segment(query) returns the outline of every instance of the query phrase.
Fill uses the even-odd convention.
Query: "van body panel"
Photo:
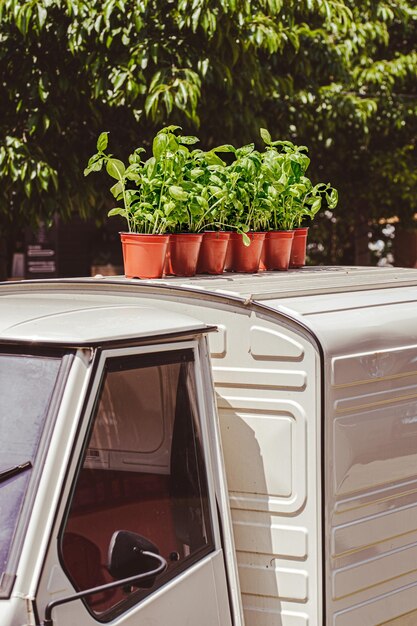
[[[21,596],[12,596],[6,601],[0,601],[0,624],[10,626],[22,626],[22,624],[30,626],[35,625],[35,617],[33,611],[33,604],[31,600]]]
[[[289,298],[279,303],[293,309],[314,331],[320,339],[325,356],[325,442],[326,490],[325,500],[326,606],[328,623],[341,626],[357,623],[365,626],[385,623],[408,624],[412,618],[401,615],[410,611],[414,614],[417,603],[417,382],[417,290],[415,286],[368,290],[354,295],[339,293],[322,297]]]
[[[139,621],[182,626],[186,623],[201,623],[207,626],[229,626],[241,624],[239,604],[232,607],[228,591],[225,557],[221,542],[219,515],[222,521],[223,535],[230,537],[227,514],[223,515],[224,499],[216,495],[217,486],[224,482],[221,470],[212,457],[219,438],[215,435],[214,401],[210,385],[201,379],[206,367],[200,364],[200,353],[204,355],[206,338],[195,338],[192,333],[180,341],[167,341],[148,346],[109,348],[97,352],[90,388],[85,396],[77,431],[65,440],[71,455],[60,483],[60,493],[36,591],[38,613],[43,616],[48,602],[73,594],[88,571],[97,563],[102,583],[106,581],[107,551],[114,527],[131,529],[135,525],[136,499],[131,496],[139,492],[146,504],[141,508],[143,527],[158,526],[160,542],[174,541],[170,536],[177,532],[175,524],[184,529],[184,510],[178,522],[171,499],[177,484],[170,480],[174,461],[170,450],[176,435],[169,420],[173,417],[169,410],[169,383],[175,372],[167,372],[162,397],[165,407],[158,415],[158,394],[152,395],[152,382],[149,372],[160,372],[151,362],[182,364],[187,354],[191,369],[196,374],[193,410],[199,414],[198,436],[207,451],[205,461],[210,494],[207,512],[204,523],[213,535],[209,550],[166,579],[163,584],[149,595],[129,602],[129,594],[116,596],[113,604],[99,594],[89,603],[79,601],[56,607],[53,612],[61,626],[72,626],[77,622],[86,626],[110,621],[115,625],[131,626]],[[128,410],[129,385],[134,385],[138,390],[132,397],[136,400],[149,400],[150,404],[141,404],[135,415]],[[123,366],[128,373],[141,360],[145,362],[142,380],[129,376],[124,379],[118,378]],[[110,417],[113,411],[127,416],[115,426],[125,424],[128,429],[115,432]],[[112,372],[119,384],[115,387],[103,387],[107,371]],[[149,478],[153,485],[169,485],[168,492],[161,491],[153,495],[149,488]],[[147,396],[141,392],[144,380],[149,387]],[[137,439],[138,421],[145,434]],[[149,420],[164,419],[157,428]],[[137,485],[139,479],[146,491],[143,495]],[[65,549],[67,536],[71,543],[71,552]],[[236,597],[236,584],[229,573]],[[187,384],[194,389],[192,378]],[[173,563],[181,558],[174,554]],[[98,424],[91,432],[91,424]],[[57,434],[59,443],[63,434]],[[82,496],[77,501],[76,492]],[[179,497],[186,499],[185,493]]]
[[[397,328],[397,349],[392,349],[392,340],[388,342],[389,348],[383,351],[384,339],[374,344],[375,350],[341,356],[329,361],[329,367],[343,375],[335,378],[335,384],[329,386],[327,398],[326,427],[327,438],[326,453],[328,464],[326,510],[329,564],[328,607],[334,611],[334,624],[343,624],[357,620],[362,624],[377,624],[395,616],[406,607],[412,609],[416,603],[417,575],[414,556],[417,536],[417,382],[409,356],[416,349],[408,343],[415,332],[416,324],[408,324],[406,317],[396,317],[402,311],[400,306],[392,309],[391,322],[386,321],[387,331],[390,325]],[[398,338],[399,330],[402,327],[403,337]]]
[[[246,626],[322,624],[321,520],[320,501],[321,484],[320,449],[320,360],[317,347],[306,332],[287,318],[278,320],[269,310],[255,311],[239,302],[219,303],[215,297],[202,302],[186,296],[173,299],[146,297],[149,304],[158,308],[167,307],[221,327],[221,338],[214,333],[208,336],[226,472],[242,601]],[[268,349],[264,336],[271,337],[282,350]]]
[[[307,268],[295,272],[213,277],[179,278],[145,281],[111,278],[32,283],[27,289],[43,296],[54,289],[65,296],[81,290],[91,299],[98,297],[111,306],[138,304],[163,313],[197,319],[196,326],[216,325],[220,332],[209,336],[213,379],[220,422],[221,442],[227,477],[228,500],[233,527],[235,555],[246,626],[375,626],[379,625],[408,626],[417,611],[417,418],[417,306],[417,271],[394,268]],[[7,286],[7,293],[18,292],[21,286]]]
[[[309,328],[318,339],[324,354],[324,478],[325,488],[324,513],[324,572],[326,584],[326,624],[338,626],[356,623],[367,626],[398,618],[416,607],[417,578],[414,554],[417,536],[417,475],[416,360],[417,333],[415,272],[407,273],[408,287],[394,286],[401,272],[393,274],[390,285],[386,273],[375,271],[349,271],[330,296],[332,276],[323,280],[323,292],[298,296],[293,286],[292,296],[272,299],[270,286],[264,285],[261,277],[245,281],[240,277],[228,285],[239,290],[248,307],[254,302],[288,315]],[[259,516],[266,511],[279,511],[292,483],[289,447],[288,422],[282,421],[276,431],[268,430],[258,408],[271,409],[270,402],[279,410],[271,380],[279,380],[288,398],[309,385],[309,369],[280,367],[280,353],[291,365],[305,359],[297,345],[301,341],[278,327],[271,329],[257,321],[239,332],[241,344],[246,334],[253,337],[253,346],[245,344],[233,368],[227,360],[228,353],[240,350],[224,315],[216,322],[222,325],[222,339],[214,338],[212,361],[218,401],[243,601],[247,624],[261,624],[263,619],[278,609],[271,595],[271,578],[262,571],[262,561],[255,553],[262,550],[266,538],[273,546],[276,539],[272,523],[263,535]],[[269,495],[264,494],[252,462],[246,460],[242,471],[237,462],[238,452],[232,444],[237,440],[244,446],[245,439],[234,423],[235,418],[254,433],[264,454],[262,469],[265,476],[270,475],[271,443],[275,434],[283,447],[277,450],[286,478],[285,482],[276,477],[264,487]],[[273,574],[281,601],[280,618],[285,625],[287,607],[285,596],[293,583],[292,602],[305,602],[306,590],[302,577],[293,577],[292,569],[278,566]],[[350,292],[355,279],[368,284],[360,291]],[[246,361],[248,353],[256,364],[252,374]],[[317,618],[307,610],[308,617],[314,624]],[[230,416],[230,403],[236,409],[235,416]],[[263,366],[269,356],[272,368]],[[292,341],[281,341],[281,334]],[[247,293],[253,291],[248,304]],[[306,293],[311,288],[304,282]],[[297,545],[299,555],[304,550]],[[239,392],[239,378],[243,390]]]

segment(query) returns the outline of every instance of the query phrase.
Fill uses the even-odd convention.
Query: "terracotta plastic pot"
[[[246,246],[243,242],[241,233],[231,233],[229,242],[230,254],[231,270],[236,272],[249,273],[253,273],[258,272],[261,255],[265,236],[265,232],[248,232],[247,235],[250,239],[250,245]]]
[[[266,270],[279,270],[283,271],[288,270],[294,235],[294,231],[270,231],[266,233],[261,261],[263,264]]]
[[[196,272],[199,253],[203,237],[202,234],[187,233],[181,234],[170,234],[170,241],[168,251],[165,273],[180,276],[193,276]]]
[[[307,237],[308,231],[308,227],[304,227],[302,228],[296,228],[294,231],[294,236],[290,258],[289,267],[292,268],[299,268],[305,266],[306,250]]]
[[[131,233],[119,233],[121,239],[124,263],[124,273],[127,278],[158,278],[162,276],[170,235],[158,235]]]
[[[232,246],[230,242],[230,239],[232,235],[231,231],[229,234],[229,240],[226,252],[224,267],[224,271],[228,272],[233,270],[232,269]]]
[[[266,267],[264,261],[264,252],[262,252],[259,264],[258,272],[266,271],[267,268]],[[265,241],[264,244],[265,246]]]
[[[227,249],[230,236],[230,232],[218,231],[208,231],[203,233],[203,237],[199,254],[197,266],[197,273],[220,274],[224,271]]]

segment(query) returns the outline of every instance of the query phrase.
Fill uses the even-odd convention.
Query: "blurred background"
[[[266,127],[274,138],[308,146],[311,160],[309,174],[312,181],[330,182],[340,193],[336,211],[321,211],[309,232],[308,263],[415,266],[417,262],[417,11],[415,0],[6,0],[0,1],[0,278],[87,275],[91,273],[121,272],[121,254],[118,233],[124,225],[106,214],[113,205],[106,173],[84,178],[83,170],[94,151],[99,133],[108,130],[111,151],[122,160],[138,146],[146,147],[157,130],[167,124],[180,124],[185,134],[197,134],[204,150],[224,142],[239,145],[253,141],[261,146],[259,127]]]

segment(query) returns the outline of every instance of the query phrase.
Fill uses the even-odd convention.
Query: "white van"
[[[115,277],[5,283],[0,288],[0,626],[310,626],[411,626],[417,624],[417,271],[412,269],[315,267],[286,272],[139,281]]]

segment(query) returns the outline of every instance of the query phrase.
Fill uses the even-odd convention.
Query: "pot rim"
[[[125,231],[119,231],[119,233],[120,237],[125,236],[130,236],[134,237],[138,236],[145,237],[169,238],[171,234],[167,233],[137,233]]]

